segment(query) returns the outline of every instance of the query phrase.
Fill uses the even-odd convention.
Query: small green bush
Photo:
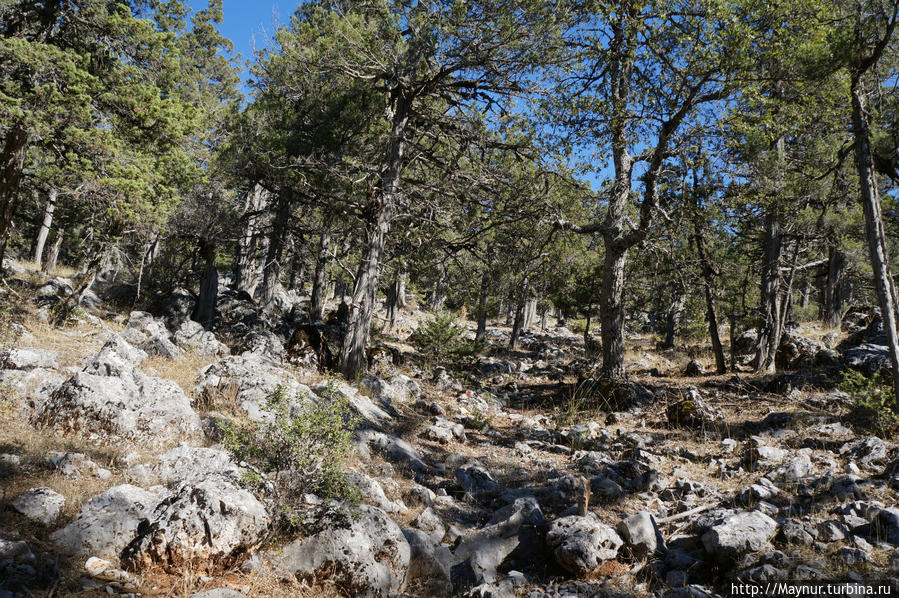
[[[358,424],[358,420],[352,413],[347,398],[335,390],[334,384],[329,384],[329,388],[317,405],[306,396],[288,397],[283,388],[279,388],[267,398],[263,411],[270,415],[270,421],[262,422],[231,423],[225,430],[224,445],[236,461],[247,464],[252,472],[244,479],[248,484],[266,490],[269,499],[283,518],[275,526],[290,530],[306,523],[302,518],[304,494],[313,494],[323,498],[355,503],[359,500],[358,491],[350,484],[346,471],[346,459],[351,447],[352,431]]]
[[[478,347],[473,343],[466,341],[464,325],[460,324],[454,314],[447,312],[435,314],[420,324],[410,337],[410,341],[418,348],[428,361],[436,363],[443,361],[449,358],[457,358],[472,354],[478,351]]]
[[[882,372],[870,378],[859,372],[851,369],[845,371],[839,388],[848,394],[853,400],[852,419],[865,429],[871,430],[883,436],[889,436],[899,430],[899,415],[895,410],[895,395],[890,375]]]

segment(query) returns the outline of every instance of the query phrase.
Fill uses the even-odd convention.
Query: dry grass
[[[99,350],[105,341],[108,330],[116,331],[118,327],[112,323],[104,323],[103,327],[86,322],[80,322],[74,326],[62,329],[56,328],[32,315],[25,317],[23,323],[35,339],[19,342],[33,348],[57,352],[59,367],[82,366],[86,358]]]
[[[176,359],[171,359],[159,356],[150,356],[140,365],[139,369],[148,375],[168,379],[176,382],[186,395],[191,396],[199,374],[202,369],[217,360],[217,358],[199,355],[185,351]]]

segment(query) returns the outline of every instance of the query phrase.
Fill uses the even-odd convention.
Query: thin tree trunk
[[[852,79],[852,125],[854,137],[854,146],[861,198],[865,219],[865,228],[875,285],[880,307],[884,330],[887,336],[897,411],[899,409],[899,336],[897,332],[896,309],[896,296],[889,269],[889,259],[887,253],[879,193],[874,169],[869,126],[865,112],[863,93],[857,76]]]
[[[408,108],[403,97],[399,97],[391,118],[391,130],[387,151],[386,167],[381,176],[379,188],[375,190],[370,199],[370,212],[367,242],[357,275],[349,312],[349,320],[341,351],[341,371],[346,378],[353,379],[367,370],[366,348],[368,343],[380,272],[380,265],[394,211],[405,150],[405,132],[409,117]]]
[[[21,125],[14,125],[7,134],[0,164],[0,271],[2,271],[7,238],[11,225],[15,204],[17,199],[28,139],[27,131]]]
[[[60,228],[57,232],[56,238],[50,248],[47,258],[42,267],[42,271],[49,274],[54,272],[57,265],[62,243],[64,238],[64,229]]]
[[[485,267],[482,275],[478,300],[477,317],[477,328],[475,338],[475,343],[483,343],[486,339],[487,308],[490,284],[490,271],[488,267]]]
[[[673,348],[675,344],[677,330],[679,326],[681,317],[685,308],[686,300],[686,291],[683,285],[682,281],[678,281],[678,286],[675,292],[676,294],[666,314],[665,338],[663,342],[662,349],[668,349]]]
[[[53,216],[56,206],[58,193],[58,189],[52,188],[49,193],[48,201],[45,207],[42,222],[38,232],[32,256],[32,262],[40,268],[43,258],[43,254],[47,238],[52,224]]]
[[[324,229],[321,234],[319,246],[316,258],[316,263],[313,278],[313,284],[310,302],[310,320],[314,323],[321,320],[324,312],[325,302],[326,271],[328,263],[332,233],[330,229],[330,220],[326,220],[324,224]]]
[[[203,277],[201,282],[199,295],[191,318],[203,326],[207,330],[213,329],[218,288],[218,274],[216,266],[216,248],[215,241],[204,238],[200,238],[200,251],[203,256],[205,264]]]
[[[407,304],[406,291],[407,268],[407,264],[405,260],[401,260],[395,283],[396,288],[395,291],[396,308],[400,310],[405,309]]]
[[[846,253],[832,247],[829,252],[827,274],[824,292],[824,305],[825,325],[830,328],[839,328],[842,319],[843,297],[843,278],[846,265]]]
[[[305,240],[304,235],[298,235],[293,244],[288,289],[293,290],[304,285],[306,273],[304,254],[305,244]]]
[[[520,300],[517,305],[514,315],[514,320],[509,342],[510,349],[515,349],[517,345],[523,327],[525,314],[525,300]]]
[[[694,241],[702,274],[708,327],[713,353],[715,355],[716,371],[719,375],[727,372],[727,364],[722,344],[719,335],[717,317],[712,289],[714,272],[706,254],[702,232],[698,219],[694,219]]]

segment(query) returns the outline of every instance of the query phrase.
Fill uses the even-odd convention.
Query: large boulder
[[[199,373],[194,393],[200,402],[211,406],[226,405],[240,408],[254,421],[265,421],[268,417],[263,408],[267,397],[281,387],[289,396],[302,395],[311,395],[309,388],[299,383],[288,371],[278,367],[276,363],[260,354],[246,353],[242,355],[233,355],[227,356],[209,365]]]
[[[345,595],[366,596],[384,596],[397,594],[405,589],[410,561],[410,547],[400,528],[380,509],[367,505],[360,505],[358,514],[330,513],[318,519],[318,531],[283,548],[279,566],[299,579],[310,580],[329,578]]]
[[[575,515],[559,518],[552,522],[546,537],[546,542],[558,564],[573,574],[583,575],[592,571],[607,560],[615,559],[623,542],[614,529],[600,521],[594,514],[591,513],[584,517]]]
[[[120,336],[114,333],[109,336],[99,352],[90,358],[83,371],[90,374],[102,376],[119,376],[129,373],[147,358],[147,353],[131,345]]]
[[[767,515],[758,511],[743,512],[728,514],[714,522],[702,536],[703,545],[707,553],[723,563],[729,563],[733,562],[746,553],[757,552],[768,547],[771,539],[776,535],[778,527],[776,522]]]
[[[217,339],[213,333],[204,329],[202,325],[192,320],[187,320],[176,329],[171,338],[175,345],[181,348],[200,356],[211,357],[216,357],[226,355],[229,353],[228,347]]]
[[[0,369],[21,370],[32,370],[36,368],[49,369],[58,369],[57,359],[57,352],[38,349],[20,348],[14,348],[0,351]]]
[[[240,475],[244,470],[232,461],[231,457],[227,452],[212,448],[185,446],[178,446],[165,453],[154,463],[136,465],[128,469],[126,473],[128,477],[138,483],[147,485],[152,483],[171,484],[198,479],[208,473],[218,473]]]
[[[137,571],[155,563],[170,572],[183,571],[185,567],[210,573],[220,571],[246,559],[265,538],[269,525],[269,517],[263,504],[249,491],[241,487],[235,479],[224,474],[212,473],[182,485],[179,490],[158,504],[151,515],[138,526],[137,535],[122,552],[122,560],[126,567]]]
[[[81,432],[93,440],[116,442],[127,440],[147,446],[157,446],[201,435],[200,417],[192,410],[190,401],[174,381],[147,376],[111,354],[106,363],[92,362],[88,369],[78,373],[57,388],[35,416],[35,421],[38,425],[57,429],[65,433]]]
[[[461,592],[482,584],[495,582],[499,571],[532,567],[539,562],[544,552],[543,536],[546,528],[546,521],[536,500],[532,497],[518,498],[514,504],[506,506],[496,512],[485,527],[469,532],[460,538],[452,554],[451,576],[455,592]]]
[[[135,311],[130,314],[126,327],[121,334],[125,340],[150,355],[157,355],[169,358],[174,358],[180,355],[180,351],[169,338],[169,332],[162,321],[155,319],[149,312]]]
[[[75,521],[51,535],[51,539],[62,555],[95,556],[106,559],[117,560],[122,549],[132,540],[140,522],[150,516],[152,511],[165,494],[164,489],[158,487],[149,491],[130,485],[123,485],[114,487],[87,500],[82,507]]]
[[[661,533],[652,515],[644,511],[625,518],[617,525],[617,531],[627,546],[632,556],[639,558],[653,555],[659,546],[663,545]]]

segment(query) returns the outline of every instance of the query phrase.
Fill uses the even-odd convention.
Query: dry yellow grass
[[[204,368],[218,358],[203,356],[188,352],[184,352],[176,359],[171,359],[159,356],[152,356],[148,358],[138,368],[148,375],[168,379],[176,382],[186,395],[191,396],[199,373]]]

